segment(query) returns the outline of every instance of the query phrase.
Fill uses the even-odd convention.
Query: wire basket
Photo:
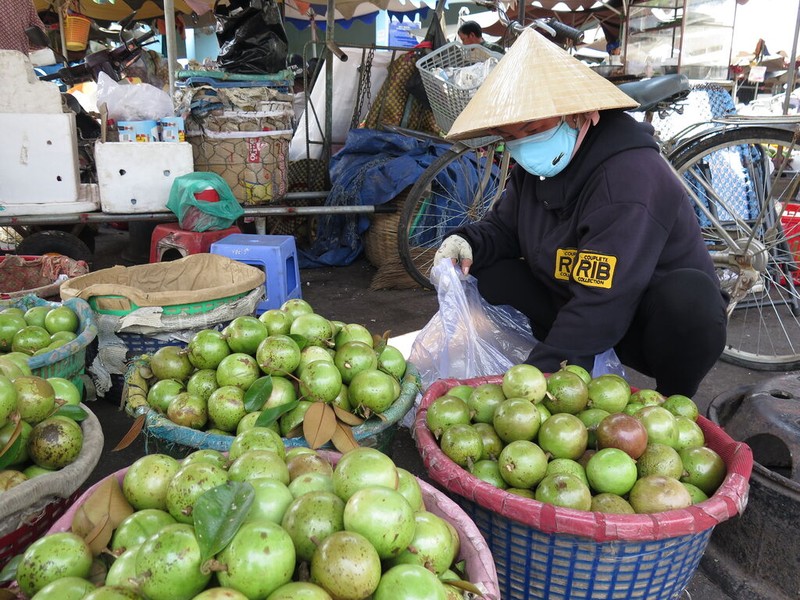
[[[135,415],[145,414],[144,432],[146,436],[146,452],[151,453],[164,453],[180,459],[199,449],[213,449],[228,452],[235,435],[222,435],[193,429],[175,424],[164,415],[135,400],[134,396],[141,398],[147,395],[146,383],[138,378],[132,383],[137,366],[135,362],[129,370],[123,395],[127,413]],[[376,448],[387,453],[402,419],[413,406],[420,387],[419,373],[412,363],[407,363],[406,372],[401,382],[401,394],[388,409],[379,416],[373,416],[360,425],[353,427],[353,434],[359,445]],[[285,447],[308,446],[304,436],[296,438],[283,438]],[[329,442],[322,447],[331,450],[333,445]],[[149,364],[147,357],[141,357],[142,364]]]
[[[718,426],[701,416],[698,420],[708,446],[720,454],[727,466],[727,476],[717,491],[710,499],[685,509],[638,515],[606,514],[562,508],[514,495],[482,481],[457,465],[442,452],[426,424],[427,410],[431,403],[456,385],[501,384],[502,376],[463,380],[448,379],[435,382],[424,394],[414,424],[415,439],[427,471],[432,479],[443,486],[473,519],[490,546],[496,564],[502,597],[511,600],[547,599],[552,600],[676,600],[694,575],[715,526],[743,512],[747,502],[753,458],[749,447],[732,439]]]
[[[445,132],[449,131],[456,119],[466,106],[480,86],[480,82],[470,85],[460,85],[453,80],[453,71],[493,59],[499,60],[503,56],[480,45],[464,45],[454,42],[442,46],[417,61],[416,65],[421,75],[424,87],[438,126]],[[465,141],[469,146],[478,147],[486,144],[498,138],[490,136]]]

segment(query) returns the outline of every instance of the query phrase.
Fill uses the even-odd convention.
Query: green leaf
[[[18,456],[23,440],[21,436],[18,436],[8,448],[0,457],[0,469],[4,469],[10,465]]]
[[[480,589],[475,585],[470,582],[461,580],[450,580],[443,583],[447,584],[465,591],[471,592],[473,594],[481,598],[484,597]]]
[[[241,482],[229,481],[228,483],[215,487],[203,493],[196,501],[192,511],[193,522],[201,552],[203,562],[213,557],[229,544],[246,518],[255,497],[254,487],[248,482]]]
[[[307,338],[299,334],[289,334],[289,337],[295,341],[299,347],[301,351],[307,346],[309,345]]]
[[[273,387],[272,378],[269,374],[256,380],[248,389],[244,397],[244,403],[245,409],[249,412],[260,411],[271,394]]]
[[[267,409],[262,411],[255,423],[254,426],[261,427],[269,427],[274,423],[284,414],[299,406],[299,399],[291,402]]]
[[[16,575],[18,566],[22,559],[23,554],[18,554],[11,559],[0,572],[0,583],[4,583],[16,580]]]
[[[86,411],[79,406],[75,405],[63,405],[54,412],[54,416],[65,416],[77,422],[85,420],[88,415]]]

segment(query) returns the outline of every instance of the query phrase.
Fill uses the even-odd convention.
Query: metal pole
[[[796,66],[798,38],[800,34],[800,1],[799,1],[795,28],[791,55],[791,59],[789,65],[789,74],[783,107],[783,114],[787,116],[789,107],[791,93],[793,92],[796,80],[797,67]]]
[[[174,0],[164,0],[165,33],[167,42],[167,55],[170,98],[173,98],[175,87],[175,65],[177,61],[176,27],[175,16]]]
[[[65,65],[68,64],[65,30],[64,16],[64,12],[65,8],[63,6],[59,6],[57,11],[58,13],[59,29],[59,33],[61,48],[61,53],[63,56],[65,61]]]
[[[323,162],[327,166],[330,161],[332,140],[332,125],[333,71],[333,56],[335,19],[335,0],[328,0],[327,5],[325,38],[326,42],[326,49],[324,53],[326,78],[325,87],[325,126],[323,146]]]

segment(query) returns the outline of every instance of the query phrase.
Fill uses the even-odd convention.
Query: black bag
[[[271,74],[285,69],[288,50],[288,41],[279,8],[273,0],[252,0],[246,8],[229,16],[217,16],[221,27],[216,36],[221,47],[217,62],[222,70],[241,74]]]
[[[422,108],[427,109],[431,108],[423,83],[421,74],[417,68],[414,73],[406,84],[406,90],[415,98]],[[423,41],[429,41],[432,45],[431,51],[437,49],[448,42],[442,29],[440,20],[436,13],[434,16]],[[419,50],[419,59],[430,51],[429,50]]]

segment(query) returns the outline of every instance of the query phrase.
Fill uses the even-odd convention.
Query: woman
[[[480,221],[455,230],[442,244],[434,262],[448,258],[476,277],[481,294],[492,304],[511,304],[529,317],[534,336],[539,340],[526,361],[545,371],[556,371],[563,360],[591,370],[594,356],[612,347],[623,364],[655,379],[660,393],[693,395],[722,352],[725,340],[727,299],[721,291],[689,199],[679,181],[661,157],[650,126],[638,123],[622,110],[637,104],[612,84],[535,32],[527,29],[498,64],[450,129],[449,139],[465,139],[491,135],[501,135],[516,163],[504,195]]]

